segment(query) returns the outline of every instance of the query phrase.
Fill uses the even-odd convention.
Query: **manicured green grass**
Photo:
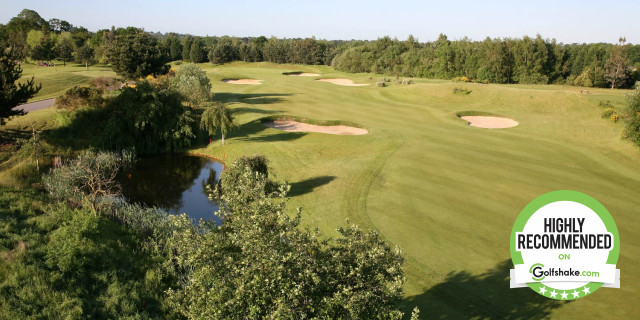
[[[377,228],[392,245],[398,245],[406,255],[406,308],[420,307],[425,318],[633,318],[638,312],[640,277],[639,219],[636,212],[640,202],[637,192],[640,188],[639,149],[620,138],[623,124],[601,119],[599,101],[609,101],[623,107],[627,90],[591,89],[589,95],[580,95],[580,87],[464,84],[471,94],[458,96],[451,91],[461,84],[448,81],[416,79],[413,85],[397,85],[392,81],[386,89],[374,86],[380,75],[341,73],[326,67],[290,65],[232,63],[224,66],[201,65],[211,77],[215,99],[229,103],[240,126],[228,136],[224,148],[216,137],[213,144],[192,151],[211,155],[229,162],[242,155],[263,154],[268,157],[276,180],[287,180],[292,186],[289,210],[302,205],[304,224],[317,226],[328,236],[347,219],[364,227]],[[621,238],[621,252],[618,266],[622,271],[622,289],[600,289],[595,295],[565,304],[542,298],[528,289],[509,289],[509,236],[516,216],[528,202],[548,191],[570,189],[590,194],[604,204],[616,220]],[[360,136],[340,136],[315,133],[290,133],[264,127],[259,119],[276,115],[288,115],[307,119],[352,122],[367,129],[370,133]],[[457,116],[461,113],[494,114],[518,120],[520,125],[514,128],[494,130],[471,127]],[[54,110],[41,110],[11,121],[7,127],[21,129],[32,120],[47,120],[52,127],[71,121]],[[313,77],[292,77],[281,74],[288,71],[320,72],[322,78],[347,78],[371,86],[349,87],[315,81]],[[225,78],[263,79],[263,85],[234,85],[221,82]],[[71,74],[83,75],[81,68]],[[52,77],[48,68],[43,77]]]
[[[42,89],[30,101],[30,102],[53,98],[61,95],[67,89],[76,85],[87,84],[90,79],[96,77],[115,77],[116,75],[109,66],[101,65],[91,65],[88,69],[83,65],[68,62],[66,66],[63,66],[62,62],[56,61],[54,67],[42,67],[32,63],[23,63],[22,68],[23,72],[20,81],[26,81],[34,77],[36,85],[41,83]]]
[[[229,103],[241,126],[231,134],[223,148],[217,139],[212,145],[198,151],[231,161],[238,156],[257,153],[267,155],[278,179],[292,183],[291,207],[303,206],[303,220],[329,234],[346,219],[363,226],[377,228],[392,245],[398,245],[406,254],[407,309],[420,305],[424,317],[443,318],[535,318],[549,315],[555,318],[632,317],[637,313],[638,287],[640,280],[637,209],[640,205],[636,192],[640,190],[639,149],[620,138],[622,124],[601,119],[598,102],[608,100],[623,106],[628,91],[592,89],[590,95],[581,95],[579,87],[464,84],[472,93],[467,96],[451,93],[457,83],[416,79],[416,84],[405,86],[392,84],[388,87],[346,87],[317,82],[312,78],[283,76],[282,71],[301,71],[322,73],[322,77],[348,78],[360,83],[374,83],[379,76],[341,73],[325,67],[235,63],[217,67],[203,65],[211,78],[216,98]],[[517,215],[528,202],[547,192],[561,189],[581,191],[595,197],[610,210],[620,229],[622,248],[618,266],[623,270],[622,289],[600,289],[596,295],[567,304],[541,299],[528,289],[509,289],[508,280],[510,231]],[[282,114],[324,120],[352,121],[369,129],[369,134],[361,136],[338,136],[315,133],[290,133],[263,127],[258,118]],[[515,128],[494,130],[471,127],[456,115],[462,111],[502,115],[520,121]],[[265,80],[262,85],[231,85],[219,81],[230,76]]]

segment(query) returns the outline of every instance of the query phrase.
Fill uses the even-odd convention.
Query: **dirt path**
[[[47,99],[35,102],[25,104],[17,106],[12,109],[16,110],[21,109],[25,111],[26,113],[51,107],[54,105],[54,98],[50,98],[52,99]]]

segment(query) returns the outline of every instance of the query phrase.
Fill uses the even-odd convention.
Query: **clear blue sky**
[[[45,19],[58,18],[94,31],[104,28],[134,26],[150,31],[188,33],[196,35],[272,36],[292,38],[314,36],[320,39],[374,39],[386,35],[404,40],[411,33],[421,41],[435,40],[439,33],[445,33],[451,39],[459,39],[466,36],[474,40],[481,40],[487,37],[521,37],[525,35],[534,36],[539,33],[546,38],[554,38],[563,43],[584,42],[616,42],[619,36],[625,36],[630,43],[640,44],[640,28],[638,24],[640,9],[640,0],[526,1],[494,1],[490,0],[460,1],[328,0],[266,1],[254,0],[200,1],[191,0],[179,1],[158,0],[154,1],[118,0],[96,1],[54,1],[34,0],[8,1],[0,0],[0,23],[6,23],[24,8],[35,10]]]

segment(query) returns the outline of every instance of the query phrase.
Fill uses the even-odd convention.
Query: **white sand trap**
[[[322,126],[303,123],[293,121],[277,120],[272,122],[265,122],[264,125],[268,127],[277,129],[289,132],[314,132],[338,135],[363,135],[369,133],[366,129],[351,127],[342,125],[332,126]]]
[[[476,127],[494,129],[506,128],[518,126],[520,122],[507,118],[487,116],[461,116],[460,118],[469,122],[469,125]]]
[[[246,79],[224,79],[223,82],[231,84],[244,85],[261,85],[263,80],[247,79]]]
[[[347,79],[317,79],[317,81],[332,83],[337,85],[348,86],[367,86],[370,84],[361,84],[355,83],[351,80]]]
[[[320,76],[320,74],[316,73],[299,72],[296,72],[292,73],[287,73],[286,75],[290,76],[294,76],[311,77]]]

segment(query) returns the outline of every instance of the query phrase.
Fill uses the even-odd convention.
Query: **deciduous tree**
[[[614,88],[621,87],[627,79],[629,75],[628,68],[628,64],[625,43],[626,39],[620,36],[618,44],[613,46],[610,51],[609,58],[605,64],[605,72],[604,76],[606,80],[611,86],[612,90]]]
[[[203,102],[207,101],[211,95],[211,83],[204,70],[194,64],[183,65],[176,73],[176,75],[171,81],[171,87],[183,95],[186,100],[187,100],[190,107],[198,107]]]
[[[221,140],[223,146],[224,142],[225,135],[235,127],[234,121],[230,111],[223,103],[216,102],[211,106],[206,109],[202,115],[201,122],[200,121],[201,127],[209,132],[209,134],[214,135],[218,129],[220,130],[222,139]]]
[[[66,62],[71,60],[73,57],[73,45],[71,40],[65,38],[61,38],[61,39],[56,46],[55,49],[58,58],[63,61],[63,65],[66,66]]]
[[[83,46],[78,48],[76,54],[76,60],[81,63],[84,63],[87,70],[88,72],[88,65],[94,58],[94,50],[87,44],[83,45]]]
[[[149,75],[165,74],[169,68],[166,64],[167,58],[159,51],[157,40],[153,37],[140,29],[130,28],[131,29],[122,30],[116,35],[114,43],[109,49],[107,54],[109,62],[112,66],[115,72],[127,79],[132,79],[143,78]]]

